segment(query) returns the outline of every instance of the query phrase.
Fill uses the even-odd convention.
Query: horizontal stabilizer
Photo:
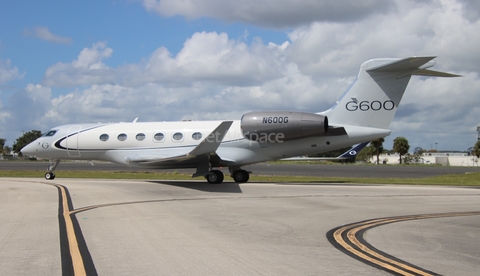
[[[430,61],[436,57],[412,57],[408,58],[402,59],[385,64],[366,70],[368,72],[391,72],[406,71],[418,69],[422,66],[426,64]],[[432,62],[423,68],[427,68],[432,66],[435,64]]]
[[[423,76],[434,77],[463,77],[460,75],[443,72],[425,69],[420,69],[411,74],[414,75]]]
[[[366,70],[368,73],[375,72],[407,72],[412,75],[424,76],[433,77],[461,77],[461,75],[454,74],[426,69],[431,67],[435,64],[431,60],[436,57],[411,57],[409,58],[401,59],[393,62],[382,65]]]

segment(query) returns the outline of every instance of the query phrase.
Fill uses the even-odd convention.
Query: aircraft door
[[[78,147],[78,143],[79,135],[81,128],[81,126],[73,126],[69,128],[66,140],[66,144],[68,155],[71,157],[81,157],[80,152]]]

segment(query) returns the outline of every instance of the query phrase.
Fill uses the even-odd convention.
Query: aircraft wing
[[[199,144],[192,150],[184,153],[185,150],[180,148],[171,150],[158,155],[153,154],[151,155],[142,155],[128,156],[126,159],[128,163],[147,166],[150,167],[165,167],[179,165],[187,163],[199,166],[192,166],[195,167],[202,167],[202,174],[206,167],[201,162],[205,160],[208,168],[208,156],[216,151],[225,136],[233,121],[224,121],[216,128]]]
[[[350,149],[344,153],[337,157],[295,157],[282,159],[280,160],[291,161],[326,161],[331,160],[329,161],[336,160],[341,160],[354,159],[359,152],[367,145],[369,144],[369,142],[365,142],[354,146]]]

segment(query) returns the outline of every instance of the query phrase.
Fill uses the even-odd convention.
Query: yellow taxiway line
[[[438,275],[438,274],[415,266],[406,262],[392,257],[378,250],[363,240],[363,231],[386,224],[404,221],[413,220],[433,218],[454,217],[465,216],[480,215],[480,212],[460,212],[456,213],[448,213],[430,214],[403,216],[375,219],[360,222],[340,227],[334,231],[332,236],[337,245],[352,254],[359,259],[365,262],[383,269],[390,272],[402,275]]]

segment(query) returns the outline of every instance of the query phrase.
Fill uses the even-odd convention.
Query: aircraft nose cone
[[[36,146],[37,142],[32,142],[24,147],[20,150],[23,155],[32,156],[36,155],[36,154],[38,150]]]

